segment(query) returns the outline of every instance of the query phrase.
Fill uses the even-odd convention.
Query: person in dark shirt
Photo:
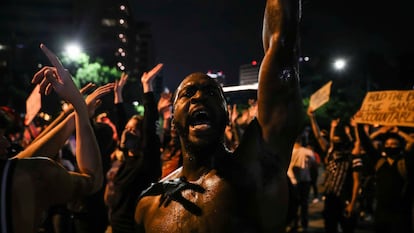
[[[345,121],[338,118],[331,120],[331,126],[328,140],[322,137],[312,108],[308,108],[308,115],[311,121],[313,131],[323,151],[327,153],[324,160],[325,164],[324,198],[324,207],[323,214],[326,233],[333,233],[337,232],[340,225],[344,233],[353,233],[357,225],[357,219],[356,206],[358,199],[358,192],[360,185],[360,173],[363,167],[360,155],[360,144],[359,140],[352,142],[347,133]]]
[[[412,211],[413,199],[413,187],[412,183],[414,180],[414,152],[412,146],[405,147],[406,144],[411,145],[414,139],[397,127],[388,127],[390,126],[381,127],[375,134],[375,136],[368,137],[363,129],[362,125],[358,126],[361,136],[361,141],[363,146],[367,152],[375,161],[374,166],[376,187],[375,188],[375,197],[376,203],[374,213],[374,228],[377,233],[393,232],[410,233],[414,232],[413,225],[413,215]],[[381,135],[384,143],[382,148],[376,149],[373,145],[371,139]]]
[[[157,103],[154,96],[152,82],[162,68],[163,64],[159,64],[150,71],[143,74],[141,79],[144,95],[143,93],[144,116],[135,115],[130,118],[122,131],[118,151],[121,155],[120,161],[117,161],[119,167],[109,170],[108,183],[106,189],[105,199],[109,209],[109,218],[111,227],[113,233],[120,233],[135,232],[134,211],[140,193],[145,189],[153,182],[157,182],[161,175],[160,154],[160,140],[156,132],[156,122],[158,118]],[[113,172],[116,168],[117,172]]]

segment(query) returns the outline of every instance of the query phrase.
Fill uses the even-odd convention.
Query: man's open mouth
[[[190,127],[194,129],[201,130],[209,129],[211,126],[211,121],[210,116],[207,111],[203,110],[197,110],[193,112],[189,119],[189,123]]]

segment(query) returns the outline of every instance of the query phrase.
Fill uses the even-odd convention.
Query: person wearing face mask
[[[359,141],[355,130],[355,136],[352,136],[350,128],[344,121],[339,118],[335,118],[331,120],[331,125],[328,139],[323,136],[316,119],[315,113],[313,109],[309,106],[307,113],[311,124],[312,130],[322,152],[326,153],[323,160],[325,166],[324,196],[324,206],[323,215],[325,228],[325,232],[330,233],[334,233],[338,232],[338,226],[341,226],[343,232],[354,232],[357,225],[357,215],[356,206],[358,198],[358,191],[360,187],[360,175],[363,165],[360,155]]]
[[[413,225],[413,215],[412,211],[413,199],[413,190],[412,186],[414,166],[414,158],[413,149],[411,145],[414,139],[407,134],[396,127],[383,126],[369,137],[361,132],[366,132],[358,126],[361,136],[361,141],[369,154],[375,158],[375,175],[376,187],[375,191],[376,207],[374,213],[374,224],[375,232],[379,233],[386,232],[397,232],[410,233],[414,232]],[[378,149],[374,148],[370,139],[374,139],[381,136],[383,143],[383,147]]]
[[[115,159],[110,170],[106,173],[108,181],[105,190],[104,200],[109,209],[108,214],[110,225],[110,232],[115,233],[128,233],[135,232],[134,213],[139,194],[153,182],[157,182],[161,175],[160,146],[160,139],[156,133],[156,129],[158,117],[157,104],[153,90],[153,82],[164,65],[161,62],[148,72],[144,72],[141,78],[143,93],[144,116],[134,115],[123,124],[126,113],[123,109],[122,89],[127,80],[127,74],[122,74],[121,79],[117,81],[114,87],[114,102],[118,110],[118,126],[123,128],[118,135],[120,135],[119,145],[113,154]]]
[[[331,122],[329,146],[325,159],[326,169],[324,188],[324,192],[325,200],[323,214],[326,232],[338,232],[338,225],[341,227],[343,232],[354,232],[357,225],[357,215],[356,206],[358,198],[358,191],[360,187],[360,173],[362,169],[362,160],[359,154],[359,141],[352,141],[346,132],[347,125],[343,124],[340,119],[333,119]]]

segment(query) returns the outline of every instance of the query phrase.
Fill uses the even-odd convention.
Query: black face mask
[[[139,145],[139,137],[135,135],[128,133],[126,133],[125,138],[124,146],[123,150],[124,149],[130,150],[137,149]]]
[[[400,155],[401,153],[401,148],[398,147],[394,148],[390,147],[386,147],[383,149],[383,153],[386,154],[384,155],[393,159],[394,159]]]

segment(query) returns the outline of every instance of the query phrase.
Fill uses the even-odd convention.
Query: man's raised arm
[[[258,102],[258,114],[257,118],[263,132],[263,136],[266,142],[268,142],[274,152],[285,154],[290,150],[302,122],[303,112],[300,95],[298,71],[298,55],[300,4],[300,0],[268,0],[266,6],[263,25],[263,43],[265,55],[260,68],[259,77]]]

